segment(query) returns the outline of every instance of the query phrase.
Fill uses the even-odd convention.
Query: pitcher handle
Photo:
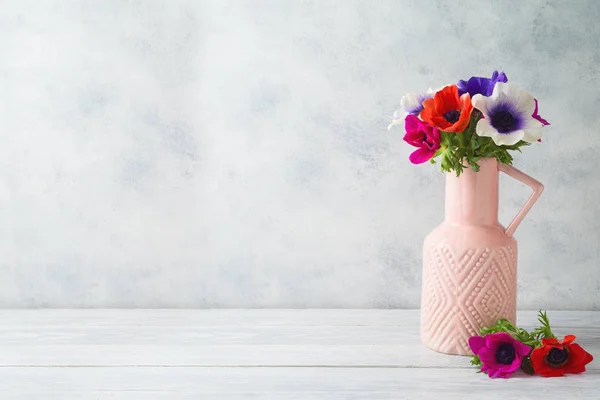
[[[505,230],[505,234],[509,237],[511,237],[523,219],[538,199],[544,190],[544,186],[538,181],[519,170],[511,166],[511,165],[499,163],[497,168],[513,178],[518,180],[532,188],[533,192],[522,208]]]

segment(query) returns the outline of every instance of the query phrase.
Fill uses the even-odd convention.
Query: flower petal
[[[586,352],[586,357],[584,361],[585,366],[586,365],[593,361],[594,359],[594,358],[591,354]]]
[[[472,106],[482,112],[484,118],[489,119],[489,112],[487,106],[486,97],[480,94],[476,94],[478,95],[473,96],[471,100]]]
[[[543,375],[553,369],[553,368],[546,364],[545,357],[550,349],[546,347],[538,347],[540,348],[535,348],[532,352],[530,356],[531,361],[534,371],[538,374]]]
[[[434,107],[436,112],[441,115],[448,111],[454,110],[458,110],[460,108],[458,92],[458,89],[456,85],[451,85],[445,87],[434,95]]]
[[[503,94],[500,88],[497,83],[492,93],[492,95],[488,96],[488,100],[489,99],[494,102],[498,101],[502,95],[503,96],[504,96],[504,92]]]
[[[416,150],[409,156],[409,160],[414,164],[421,164],[431,159],[435,153],[435,150],[432,150],[424,148],[420,148]]]
[[[502,343],[506,342],[510,343],[514,340],[510,334],[505,332],[498,332],[493,334],[489,334],[485,336],[486,342],[486,347],[493,349],[498,343]]]
[[[536,371],[535,372],[544,377],[557,377],[564,376],[565,372],[563,368],[557,368],[547,367],[549,368],[545,370],[540,372]]]
[[[501,374],[501,372],[497,369],[492,369],[488,370],[488,376],[491,378],[499,378]]]
[[[560,344],[556,338],[542,338],[542,342],[543,346],[555,345],[559,345]]]
[[[470,95],[468,94],[463,94],[460,98],[460,111],[461,113],[459,119],[455,125],[457,125],[457,132],[462,132],[466,128],[469,123],[471,115],[473,108]]]
[[[391,123],[388,125],[387,129],[390,130],[395,126],[397,125],[401,125],[404,121],[403,119],[393,119]]]
[[[474,354],[478,354],[481,348],[485,346],[485,341],[484,337],[478,336],[471,336],[473,337],[469,338],[468,343],[471,349]]]
[[[445,130],[448,127],[452,125],[448,122],[441,116],[436,113],[435,108],[434,99],[428,99],[424,101],[424,109],[421,113],[420,116],[423,121],[441,130]]]
[[[491,378],[507,378],[515,371],[504,371],[500,369],[490,369],[488,373],[488,376]]]
[[[467,80],[459,80],[457,84],[459,95],[462,95],[464,93],[468,93],[472,96],[477,94],[481,94],[484,96],[490,96],[493,92],[494,87],[497,82],[507,82],[507,78],[504,72],[498,74],[498,71],[493,71],[491,78],[473,76]]]
[[[520,90],[519,100],[517,106],[519,110],[521,110],[528,115],[532,115],[535,108],[535,100],[532,95],[525,91]]]
[[[508,81],[507,75],[503,72],[500,72],[500,73],[496,75],[497,71],[494,71],[493,76],[494,77],[493,80],[496,80],[497,84],[499,82],[504,82],[504,83]]]
[[[441,140],[441,136],[440,132],[437,128],[430,126],[429,125],[430,133],[428,133],[428,138],[430,138],[437,147],[436,150],[440,148]]]
[[[504,98],[510,101],[516,109],[526,115],[531,116],[535,109],[535,101],[532,95],[512,84],[499,82],[494,86],[494,94],[498,90],[499,99]]]
[[[543,135],[542,128],[534,128],[532,129],[525,129],[523,130],[524,134],[522,141],[523,140],[529,143],[534,143],[542,138]]]
[[[423,107],[422,105],[423,97],[421,94],[415,93],[408,93],[401,98],[401,106],[404,110],[410,114],[414,114],[418,115],[422,111]]]
[[[521,366],[522,361],[523,357],[521,356],[516,356],[512,363],[508,365],[504,368],[502,369],[506,372],[510,372],[510,373],[514,372],[520,368]]]
[[[419,128],[419,119],[414,115],[410,115],[410,114],[405,117],[405,129],[407,133],[410,132],[417,131]]]
[[[423,140],[423,133],[418,131],[410,131],[405,134],[403,138],[404,141],[412,146],[420,148],[421,146],[422,148]]]
[[[492,138],[497,145],[505,145],[509,146],[517,143],[524,138],[525,132],[521,130],[517,130],[507,134],[499,134],[493,137]]]
[[[423,103],[424,108],[422,112],[420,114],[421,119],[426,122],[432,125],[433,125],[432,120],[434,117],[434,100],[432,99],[426,99]]]
[[[593,360],[593,357],[583,349],[580,345],[573,343],[569,344],[565,344],[569,351],[569,360],[564,367],[565,372],[570,373],[580,373],[586,370],[586,365]]]
[[[571,334],[569,335],[564,336],[564,338],[562,342],[562,344],[571,344],[576,338],[576,336]]]
[[[476,133],[478,136],[485,137],[493,137],[499,134],[496,129],[492,126],[489,120],[490,119],[480,119],[477,124],[476,127]]]
[[[513,344],[515,351],[519,356],[523,357],[528,356],[531,351],[533,349],[529,346],[517,340],[515,340]]]
[[[550,125],[550,123],[539,115],[538,112],[538,103],[537,99],[534,99],[535,103],[535,107],[532,117],[540,122],[545,126],[546,126]]]
[[[523,121],[522,123],[523,129],[535,128],[536,129],[541,128],[539,129],[543,128],[543,124],[539,121],[532,117],[523,117]]]
[[[481,361],[490,368],[496,368],[496,367],[497,362],[495,354],[495,349],[493,350],[487,347],[486,343],[486,347],[482,347],[479,352],[478,355],[479,356]]]

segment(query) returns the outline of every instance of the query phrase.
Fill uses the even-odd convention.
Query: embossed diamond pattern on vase
[[[458,256],[446,245],[425,248],[424,257],[422,307],[422,338],[426,345],[437,351],[454,354],[471,354],[468,344],[468,337],[479,334],[481,326],[489,326],[499,318],[515,319],[516,281],[516,257],[511,246],[494,248],[469,249]]]

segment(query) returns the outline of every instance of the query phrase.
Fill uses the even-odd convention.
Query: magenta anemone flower
[[[520,367],[522,360],[531,352],[531,347],[526,345],[515,339],[510,334],[503,332],[499,332],[492,334],[488,334],[484,337],[478,336],[474,336],[469,339],[469,345],[473,353],[477,355],[483,364],[481,368],[481,372],[486,372],[492,378],[507,378]]]
[[[418,148],[410,155],[409,160],[414,164],[420,164],[430,160],[441,146],[441,136],[438,129],[420,120],[414,115],[408,114],[405,119],[405,127],[406,133],[403,139],[409,144]]]

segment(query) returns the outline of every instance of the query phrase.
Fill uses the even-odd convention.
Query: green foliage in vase
[[[508,164],[512,164],[513,158],[509,151],[521,151],[521,147],[530,145],[528,142],[520,141],[513,145],[509,146],[504,145],[500,146],[495,144],[491,138],[478,136],[475,132],[475,128],[482,115],[479,111],[474,110],[471,116],[469,124],[464,131],[460,133],[446,132],[441,132],[441,147],[430,161],[433,164],[437,163],[436,158],[441,157],[441,170],[445,172],[455,171],[457,176],[461,174],[465,168],[470,168],[477,173],[480,168],[478,161],[484,158],[493,158],[497,159],[499,163]]]

